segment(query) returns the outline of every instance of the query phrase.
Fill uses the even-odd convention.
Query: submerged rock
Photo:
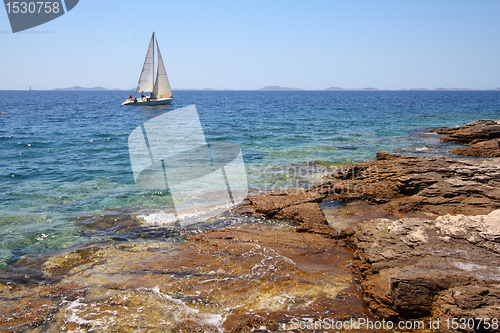
[[[456,216],[449,215],[438,217],[435,221],[416,219],[402,219],[398,220],[378,219],[359,224],[354,232],[344,233],[355,250],[354,271],[362,280],[361,285],[368,305],[373,312],[380,316],[393,319],[404,318],[438,318],[442,321],[454,318],[500,318],[500,209],[487,215],[473,216],[460,215]],[[440,331],[447,331],[442,325]]]
[[[208,232],[191,237],[185,243],[178,245],[155,241],[141,241],[99,245],[86,252],[74,250],[66,252],[62,251],[44,259],[39,265],[48,281],[53,273],[58,275],[58,281],[48,285],[3,285],[0,291],[2,306],[0,313],[0,328],[2,332],[29,330],[55,332],[83,331],[106,332],[238,332],[282,330],[293,325],[292,320],[320,320],[325,317],[337,320],[353,318],[372,318],[363,305],[363,299],[353,281],[350,269],[351,252],[339,246],[332,240],[313,233],[299,233],[290,228],[285,230],[257,224]]]
[[[73,301],[83,296],[85,287],[77,284],[69,283],[59,283],[55,285],[42,285],[38,286],[24,287],[9,285],[0,285],[0,294],[2,306],[0,308],[0,330],[3,332],[19,332],[48,325],[54,318],[59,309],[69,302]]]

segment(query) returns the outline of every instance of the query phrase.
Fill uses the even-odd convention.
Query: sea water
[[[146,121],[176,108],[195,104],[208,142],[230,142],[239,145],[242,151],[251,192],[283,187],[305,187],[319,181],[333,166],[375,159],[376,151],[428,156],[437,154],[445,155],[454,145],[440,143],[437,135],[426,133],[432,127],[463,125],[477,119],[500,119],[500,91],[335,91],[298,91],[282,92],[260,91],[174,91],[175,98],[172,106],[140,107],[125,107],[120,104],[130,93],[121,91],[92,92],[84,91],[0,91],[0,265],[7,265],[27,254],[45,252],[91,241],[113,241],[115,230],[112,222],[120,223],[120,214],[147,214],[172,205],[168,191],[144,190],[135,184],[128,152],[128,134]],[[115,218],[97,233],[84,232],[80,221],[106,214]]]

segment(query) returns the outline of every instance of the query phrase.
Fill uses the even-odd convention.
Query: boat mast
[[[152,69],[153,73],[153,90],[156,83],[155,80],[155,56],[154,45],[153,48],[153,55],[152,59],[153,63]],[[153,37],[152,35],[153,41],[153,46],[155,43],[155,33],[153,30]],[[150,98],[152,93],[151,91]]]

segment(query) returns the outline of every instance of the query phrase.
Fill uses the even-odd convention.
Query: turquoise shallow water
[[[127,146],[128,136],[132,130],[146,121],[174,108],[195,104],[208,142],[233,142],[241,147],[246,166],[250,190],[260,190],[285,186],[304,186],[319,180],[320,175],[327,171],[319,162],[350,163],[373,159],[377,151],[423,155],[444,154],[452,146],[440,144],[435,135],[423,134],[429,127],[462,125],[472,120],[500,118],[500,92],[333,92],[177,91],[172,107],[124,107],[120,104],[129,94],[121,92],[0,91],[0,265],[8,264],[27,254],[62,248],[91,240],[113,238],[113,228],[91,235],[83,232],[77,221],[82,217],[99,215],[105,210],[135,212],[169,206],[171,201],[168,192],[142,190],[134,183]]]

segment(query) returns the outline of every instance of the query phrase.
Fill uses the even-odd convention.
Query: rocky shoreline
[[[450,151],[450,153],[463,156],[492,157],[500,157],[500,120],[478,120],[459,127],[443,128],[433,130],[433,132],[443,135],[441,138],[441,142],[454,142],[468,145],[468,147],[462,148],[457,148]]]
[[[262,221],[190,235],[186,240],[177,244],[153,238],[139,241],[91,244],[47,255],[27,258],[1,272],[0,297],[0,330],[7,332],[84,331],[107,332],[220,332],[318,331],[307,324],[356,321],[362,318],[373,320],[440,320],[443,325],[414,332],[452,332],[443,323],[454,318],[472,319],[471,324],[462,331],[497,331],[476,318],[500,318],[500,158],[488,142],[488,148],[480,153],[491,157],[486,159],[430,158],[378,153],[376,160],[339,168],[321,183],[306,189],[282,189],[250,196],[231,213],[235,216],[253,216]],[[435,130],[443,139],[472,145],[497,140],[500,136],[500,121],[479,121],[457,128]],[[327,219],[320,203],[329,202],[366,202],[369,212],[355,228],[341,229]],[[138,220],[123,218],[124,230],[135,230]],[[87,228],[99,229],[107,226],[108,221],[85,224]],[[377,330],[359,329],[334,331],[373,332]]]
[[[442,324],[436,331],[457,331],[452,326],[443,326],[455,319],[469,320],[470,325],[461,329],[468,332],[484,331],[489,332],[499,331],[500,326],[482,322],[480,318],[500,319],[500,159],[447,159],[443,157],[427,158],[384,153],[379,152],[376,160],[338,169],[325,177],[326,181],[310,188],[300,195],[300,190],[277,191],[249,198],[241,211],[271,217],[293,219],[298,225],[296,231],[318,233],[347,243],[354,250],[353,273],[358,278],[366,302],[373,313],[382,318],[390,320],[431,320],[439,317]],[[442,136],[441,142],[460,142],[472,147],[450,151],[464,155],[499,156],[500,121],[477,121],[461,127],[435,130]],[[347,229],[337,233],[318,212],[318,202],[322,200],[351,201],[365,200],[374,205],[379,212],[389,218],[366,220],[353,229]],[[419,218],[405,218],[409,213],[425,213]],[[486,149],[479,149],[483,143]],[[296,197],[304,199],[297,202]]]
[[[346,169],[341,169],[325,177],[329,180],[313,187],[309,191],[321,193],[328,200],[350,201],[355,200],[366,200],[373,204],[382,205],[381,209],[394,216],[414,211],[419,211],[442,215],[463,213],[472,215],[485,214],[500,208],[500,170],[499,159],[480,159],[470,160],[445,158],[441,157],[427,158],[384,153],[378,152],[376,160],[353,165]]]

